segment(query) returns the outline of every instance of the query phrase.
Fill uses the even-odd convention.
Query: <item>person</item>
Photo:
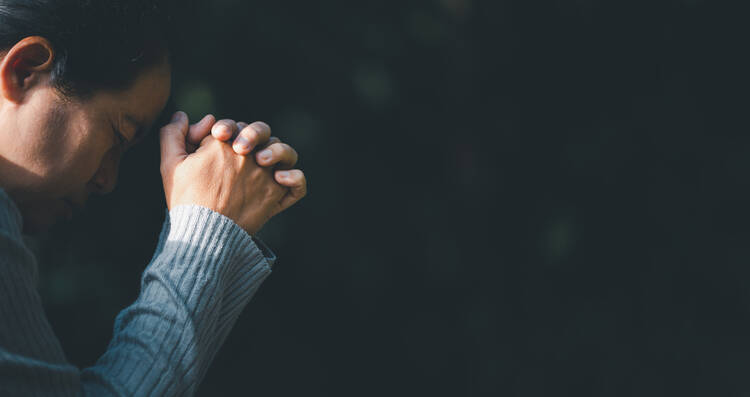
[[[271,271],[276,255],[255,236],[268,220],[306,196],[305,173],[294,168],[298,156],[292,147],[271,136],[270,126],[259,121],[251,124],[207,117],[190,126],[186,113],[178,112],[159,130],[162,176],[168,212],[152,259],[142,274],[140,294],[134,303],[117,314],[112,338],[105,352],[90,368],[79,369],[69,363],[44,313],[35,284],[39,273],[36,260],[21,236],[40,232],[83,209],[90,194],[107,194],[115,188],[120,157],[154,125],[170,96],[173,41],[169,7],[165,2],[136,0],[0,0],[0,395],[192,396],[239,314]]]

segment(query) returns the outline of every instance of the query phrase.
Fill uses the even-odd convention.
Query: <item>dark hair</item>
[[[0,0],[0,50],[7,50],[23,38],[30,36],[43,36],[51,42],[56,54],[52,76],[55,86],[66,96],[85,97],[99,89],[120,89],[128,87],[142,71],[162,61],[174,45],[173,34],[178,28],[170,12],[173,8],[167,0]]]

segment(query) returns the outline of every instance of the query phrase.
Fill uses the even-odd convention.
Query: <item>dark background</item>
[[[175,65],[174,102],[195,121],[207,112],[240,120],[269,122],[276,136],[296,147],[309,182],[309,196],[269,222],[260,235],[280,258],[273,272],[244,311],[201,385],[199,395],[306,396],[532,396],[563,395],[580,396],[747,395],[750,390],[750,143],[747,116],[747,10],[704,1],[470,1],[259,1],[221,0],[199,5],[198,17],[184,35],[192,54]],[[165,209],[158,168],[158,140],[155,134],[125,158],[117,192],[93,202],[87,215],[40,241],[41,288],[49,317],[72,363],[91,366],[110,340],[115,315],[137,297],[140,276],[153,251]]]

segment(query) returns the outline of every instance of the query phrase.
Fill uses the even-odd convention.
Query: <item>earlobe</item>
[[[37,85],[46,81],[50,74],[54,60],[54,51],[50,42],[45,38],[38,36],[32,36],[23,39],[10,48],[0,63],[0,93],[5,99],[17,103],[21,103],[29,91]]]

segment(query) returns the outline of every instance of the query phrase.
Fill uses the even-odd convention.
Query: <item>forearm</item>
[[[27,265],[23,261],[23,244],[0,234],[0,244],[5,244],[0,260],[3,266],[1,286],[15,285],[1,291],[0,313],[4,316],[0,331],[0,391],[46,390],[55,395],[190,395],[195,391],[210,363],[244,307],[269,273],[275,256],[265,257],[255,242],[240,228],[225,217],[202,207],[178,207],[173,210],[160,243],[160,249],[144,272],[141,282],[141,292],[137,300],[117,316],[112,339],[105,353],[94,366],[80,371],[66,362],[59,344],[46,320]],[[16,263],[17,271],[8,273],[8,262]],[[8,257],[8,246],[21,251]],[[44,390],[44,385],[54,385]]]
[[[218,349],[222,344],[241,311],[270,271],[269,262],[245,232],[227,218],[202,207],[177,207],[171,212],[169,230],[160,252],[144,272],[141,293],[135,303],[121,312],[116,319],[113,338],[107,350],[94,367],[83,370],[81,379],[87,389],[89,383],[97,388],[105,383],[126,394],[188,395],[194,392]]]

